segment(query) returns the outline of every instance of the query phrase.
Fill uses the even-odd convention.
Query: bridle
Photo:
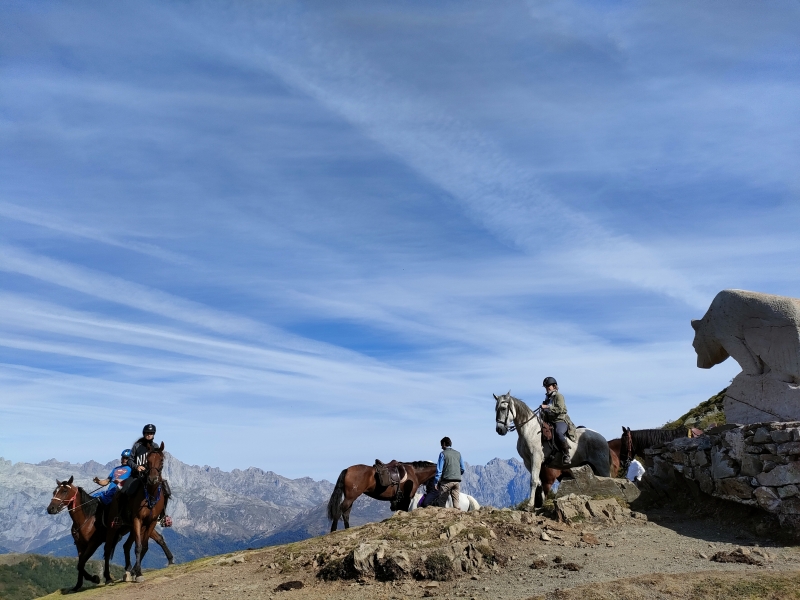
[[[632,434],[628,428],[623,434],[621,442],[622,442],[621,446],[625,448],[624,460],[622,460],[622,467],[627,469],[632,461],[633,457],[633,449]]]
[[[509,423],[509,419],[511,416],[511,406],[512,398],[507,398],[498,404],[498,411],[503,404],[506,404],[506,414],[505,418],[502,422],[498,419],[495,423],[502,424],[510,432],[516,431],[519,428],[531,421],[535,418],[539,419],[540,408],[533,410],[531,416],[523,422],[518,424],[515,422]]]
[[[58,489],[65,486],[58,485],[59,487],[54,495],[51,500],[58,500],[60,504],[56,512],[58,514],[63,511],[64,508],[67,508],[68,512],[72,512],[80,506],[84,504],[78,505],[77,504],[78,486],[74,487],[72,495],[69,499],[60,498],[57,494]],[[70,508],[70,504],[74,504],[74,506]]]

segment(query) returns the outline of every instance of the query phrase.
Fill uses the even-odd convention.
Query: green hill
[[[725,424],[726,420],[723,405],[723,401],[727,387],[709,399],[701,403],[677,419],[665,424],[661,429],[676,429],[682,427],[691,427],[704,430],[712,426]]]
[[[69,588],[75,585],[77,578],[77,558],[58,558],[33,554],[29,555],[15,555],[13,560],[7,560],[0,564],[0,600],[30,600],[53,592],[62,588]],[[90,561],[87,567],[88,572],[102,575],[103,564],[99,561]],[[122,567],[111,565],[112,575],[117,579],[121,579],[124,573]],[[85,586],[92,586],[92,582],[86,582]]]

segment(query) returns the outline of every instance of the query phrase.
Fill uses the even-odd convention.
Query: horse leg
[[[132,567],[130,557],[130,551],[134,541],[134,537],[131,533],[128,537],[123,546],[125,557],[125,565],[126,581],[130,574]]]
[[[94,535],[89,541],[86,547],[79,557],[78,566],[79,571],[84,578],[89,580],[96,584],[100,584],[100,577],[97,575],[92,575],[85,570],[85,566],[87,562],[103,542],[102,537],[98,535]]]
[[[174,557],[169,549],[163,536],[154,529],[152,532],[150,537],[161,547],[165,554],[168,560],[168,565],[174,565]]]
[[[104,578],[106,583],[112,583],[114,580],[110,573],[110,562],[113,557],[115,549],[121,535],[116,530],[108,529],[106,535],[104,554]]]
[[[341,512],[344,528],[347,529],[350,527],[349,520],[350,512],[354,501],[346,498],[342,505],[342,512]]]
[[[133,518],[132,534],[135,540],[135,551],[136,561],[131,572],[134,577],[134,581],[139,582],[141,577],[141,569],[142,547],[143,540],[142,539],[142,525],[141,520],[137,517]]]

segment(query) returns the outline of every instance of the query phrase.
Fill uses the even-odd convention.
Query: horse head
[[[164,459],[164,443],[162,442],[159,448],[154,449],[147,455],[147,465],[148,471],[147,482],[148,486],[155,487],[162,483],[161,473],[163,469]]]
[[[622,435],[620,439],[620,463],[623,468],[627,469],[634,457],[633,441],[632,436],[631,429],[622,426]]]
[[[47,508],[47,513],[52,515],[61,512],[65,507],[69,508],[70,504],[74,505],[78,494],[78,487],[72,485],[74,479],[72,475],[67,481],[61,481],[57,480],[57,486],[53,492],[53,496]]]
[[[513,396],[509,392],[500,396],[493,394],[496,404],[496,431],[499,435],[503,436],[508,433],[510,426],[513,422],[516,415]]]

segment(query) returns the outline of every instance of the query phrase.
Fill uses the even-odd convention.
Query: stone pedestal
[[[733,380],[726,392],[724,400],[724,407],[727,423],[745,424],[781,421],[800,421],[800,385],[787,383],[779,380],[769,374],[763,375],[748,375],[740,372]]]

